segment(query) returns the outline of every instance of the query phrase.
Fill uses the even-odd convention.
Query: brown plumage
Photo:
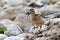
[[[40,25],[41,26],[44,22],[44,21],[43,17],[39,15],[39,16],[35,14],[35,10],[34,9],[30,9],[30,12],[29,13],[31,17],[30,18],[31,22],[35,25],[38,26],[36,25]]]

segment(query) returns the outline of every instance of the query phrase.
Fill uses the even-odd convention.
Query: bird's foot
[[[38,28],[39,26],[38,25],[34,25],[34,28]]]

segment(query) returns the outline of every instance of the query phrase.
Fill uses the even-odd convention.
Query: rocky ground
[[[0,0],[0,28],[4,28],[2,27],[6,28],[6,29],[2,35],[0,32],[0,40],[60,40],[60,0]],[[34,9],[37,15],[38,14],[43,16],[45,21],[43,25],[41,27],[43,28],[38,27],[34,28],[34,26],[31,22],[30,20],[30,16],[25,14],[31,9]]]

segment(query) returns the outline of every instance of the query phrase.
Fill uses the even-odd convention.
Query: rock
[[[39,34],[39,33],[47,30],[48,28],[46,25],[42,25],[42,27],[39,26],[35,28],[33,25],[28,26],[25,30],[25,32],[28,32],[34,34]]]
[[[1,1],[3,0],[0,0],[0,11],[3,11],[4,9],[4,7],[5,3],[3,2]]]
[[[44,6],[45,5],[39,5],[35,3],[32,3],[27,6],[35,8],[40,8]]]
[[[60,1],[56,2],[54,6],[55,8],[60,9]]]
[[[18,15],[19,13],[18,9],[19,10],[18,8],[9,8],[1,12],[0,13],[0,19],[4,19],[9,18],[7,19],[12,19]]]
[[[54,5],[57,1],[60,1],[58,0],[41,0],[41,3],[45,5],[50,5],[50,4]]]
[[[0,7],[3,7],[4,6],[4,2],[1,0],[0,1]]]
[[[23,4],[23,0],[3,0],[3,2],[7,3],[5,4],[10,6],[12,7],[15,7],[20,5]]]
[[[26,32],[28,32],[34,34],[38,34],[39,33],[41,29],[40,30],[40,26],[36,27],[35,28],[32,24],[31,26],[28,26],[25,31]]]
[[[2,40],[6,38],[7,36],[4,34],[0,34],[0,40]]]
[[[59,35],[55,35],[56,36],[47,37],[43,37],[33,39],[35,40],[59,40],[60,38],[60,36]]]
[[[60,2],[59,0],[56,4],[60,6]]]
[[[47,20],[44,22],[44,24],[50,26],[56,25],[60,26],[58,25],[60,22],[60,18],[55,18]]]
[[[23,37],[30,40],[36,36],[30,33],[23,33],[18,35],[16,36],[18,37],[22,37],[23,39]]]
[[[60,22],[60,18],[53,18],[55,19],[50,19],[48,23],[46,24],[50,24],[47,26],[49,27],[48,30],[43,32],[42,34],[48,37],[51,36],[53,36],[60,33],[59,29],[60,31],[60,24],[59,26]]]
[[[59,26],[56,25],[52,27],[46,31],[42,33],[45,37],[48,37],[53,36],[60,33],[60,31],[58,30],[60,30]]]
[[[10,36],[12,37],[8,37],[3,40],[15,40],[16,39],[15,36]]]
[[[24,0],[24,3],[28,4],[29,3],[34,0]]]
[[[31,7],[24,6],[21,6],[17,7],[12,7],[8,8],[5,10],[1,12],[0,13],[0,19],[9,19],[14,20],[15,19],[17,15],[22,14],[26,14],[30,8]],[[24,11],[24,12],[23,13],[23,11]]]
[[[50,19],[50,25],[56,25],[60,22],[60,18],[53,18],[55,19]]]
[[[40,40],[40,38],[36,38],[33,40]]]
[[[60,35],[58,34],[56,35],[51,37],[51,40],[60,40]]]
[[[36,8],[40,8],[44,6],[40,1],[42,0],[24,0],[24,3],[30,7]]]
[[[3,33],[7,35],[9,36],[16,35],[17,35],[24,32],[22,30],[18,25],[14,24],[11,24],[13,25],[8,25],[10,26],[6,29],[8,30]]]
[[[40,32],[41,31],[46,31],[48,28],[48,26],[46,25],[42,25]]]
[[[13,36],[5,38],[4,40],[31,40],[31,39],[34,35],[27,33],[22,33],[24,34],[20,34],[17,36]]]
[[[56,18],[60,18],[60,13],[53,13],[55,14],[46,15],[45,18],[50,19]]]
[[[27,26],[31,24],[30,19],[26,14],[21,14],[17,16],[14,22],[15,22],[20,26],[22,26],[20,27],[24,30]]]
[[[60,9],[58,9],[52,5],[47,6],[49,5],[47,5],[45,6],[40,9],[38,9],[40,12],[42,16],[51,15],[49,14],[59,13],[60,11],[59,12]],[[37,11],[37,13],[38,13],[38,12]]]
[[[8,30],[3,33],[9,36],[16,35],[17,35],[23,32],[21,28],[15,23],[13,21],[6,19],[2,19],[4,20],[0,20],[0,26],[2,27],[6,27],[7,29]]]
[[[34,39],[35,40],[51,40],[51,37],[42,37]]]

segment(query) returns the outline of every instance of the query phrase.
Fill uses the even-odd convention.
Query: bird
[[[42,26],[42,25],[44,22],[44,18],[41,16],[36,14],[34,9],[30,9],[28,13],[29,16],[30,14],[30,20],[31,22],[35,27]]]

